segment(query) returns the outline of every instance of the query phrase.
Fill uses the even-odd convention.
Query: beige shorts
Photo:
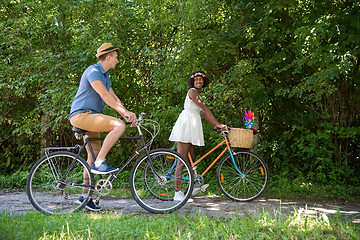
[[[70,120],[71,125],[78,128],[89,131],[87,134],[89,138],[100,138],[100,133],[103,132],[109,132],[113,129],[114,123],[113,125],[113,121],[120,122],[118,121],[123,121],[119,119],[114,117],[102,114],[93,114],[90,110],[86,112],[73,115]],[[93,149],[94,150],[100,150],[101,148],[101,141],[99,140],[94,140],[90,142]],[[88,147],[86,147],[87,149],[88,151]]]

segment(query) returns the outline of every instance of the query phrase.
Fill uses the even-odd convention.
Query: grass
[[[349,201],[360,202],[360,188],[357,184],[353,186],[349,185],[341,184],[335,184],[331,183],[327,184],[318,184],[307,181],[300,178],[290,181],[287,179],[279,178],[281,179],[270,179],[269,183],[265,192],[265,196],[280,198],[284,198],[323,199],[333,199]]]
[[[351,222],[341,221],[336,217],[329,219],[324,215],[320,215],[314,218],[305,217],[298,212],[291,216],[275,215],[264,212],[256,216],[224,218],[214,218],[198,214],[193,217],[189,216],[179,216],[175,214],[165,215],[139,216],[122,215],[111,212],[100,214],[91,214],[77,213],[61,215],[46,216],[36,212],[18,215],[5,213],[0,213],[0,239],[360,239],[360,226]]]

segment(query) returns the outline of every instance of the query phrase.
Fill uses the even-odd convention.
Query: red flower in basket
[[[245,110],[245,115],[246,119],[250,120],[250,121],[254,119],[254,113],[250,111],[252,110],[250,108],[249,112],[246,112],[246,108]]]
[[[255,113],[251,112],[251,108],[248,113],[245,108],[245,116],[243,120],[244,120],[246,128],[249,129],[251,128],[254,122],[254,114]]]

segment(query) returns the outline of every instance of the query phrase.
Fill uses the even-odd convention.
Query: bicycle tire
[[[153,171],[147,155],[145,154],[138,159],[132,168],[130,176],[130,190],[135,200],[141,207],[150,212],[163,214],[164,213],[170,213],[182,207],[190,197],[194,186],[194,176],[192,167],[190,165],[181,155],[174,151],[167,149],[156,149],[149,152],[155,172],[159,175],[157,176]],[[185,196],[184,200],[180,202],[173,201],[175,190],[174,182],[175,183],[174,173],[175,169],[174,164],[175,161],[181,161],[184,165],[184,169],[182,172],[182,181],[181,188]]]
[[[231,155],[229,154],[221,160],[218,166],[216,176],[218,185],[224,195],[233,200],[243,202],[251,201],[260,196],[264,191],[267,185],[269,176],[267,167],[264,161],[256,154],[248,150],[242,150],[235,152],[233,152],[234,162],[233,161]],[[240,171],[243,175],[242,177],[239,171]]]
[[[30,171],[27,180],[27,195],[32,205],[39,211],[45,214],[50,215],[57,213],[75,212],[80,210],[85,207],[93,191],[93,187],[88,187],[88,194],[85,195],[83,203],[77,202],[79,199],[83,192],[83,177],[85,172],[89,177],[89,185],[94,186],[94,177],[90,170],[90,168],[86,161],[80,157],[76,158],[76,154],[64,151],[50,153],[47,158],[46,155],[36,162]],[[66,179],[62,179],[65,174],[69,170],[68,175]]]

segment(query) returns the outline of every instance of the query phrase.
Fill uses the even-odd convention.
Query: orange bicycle
[[[234,150],[231,146],[231,142],[229,141],[228,134],[231,130],[227,130],[220,132],[224,139],[216,146],[194,162],[189,153],[189,157],[190,163],[194,170],[195,176],[195,188],[202,188],[204,180],[204,176],[217,161],[224,155],[226,155],[220,161],[216,172],[217,184],[224,195],[235,201],[240,201],[244,202],[253,200],[263,193],[268,183],[268,169],[264,161],[256,154],[248,149],[241,148]],[[207,168],[203,173],[199,174],[196,173],[196,167],[201,161],[218,148],[225,145],[224,149]]]

